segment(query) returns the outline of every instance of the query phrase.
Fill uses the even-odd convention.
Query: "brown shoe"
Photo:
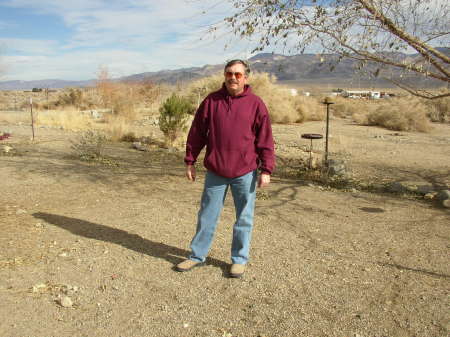
[[[245,271],[245,265],[241,264],[232,264],[230,271],[230,277],[235,278],[241,278],[243,275]]]
[[[181,272],[185,272],[189,271],[196,266],[197,266],[203,263],[201,262],[188,259],[187,259],[178,264],[175,268],[177,271]]]

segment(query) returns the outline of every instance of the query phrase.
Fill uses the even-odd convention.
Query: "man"
[[[274,144],[268,111],[262,100],[252,92],[247,82],[250,70],[246,62],[239,60],[234,60],[227,63],[224,70],[225,81],[221,89],[208,95],[197,110],[188,135],[185,160],[187,178],[194,182],[196,177],[195,162],[202,149],[206,145],[204,165],[207,169],[196,233],[191,243],[192,252],[189,258],[176,266],[177,271],[187,271],[204,262],[208,253],[228,188],[231,188],[236,212],[236,221],[233,228],[233,237],[231,251],[232,266],[230,272],[230,277],[242,277],[248,260],[253,223],[254,206],[256,195],[256,183],[258,179],[258,187],[268,186],[274,166]],[[260,173],[258,178],[257,169]]]

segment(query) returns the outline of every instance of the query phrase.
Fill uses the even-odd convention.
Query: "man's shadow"
[[[187,250],[182,249],[146,239],[136,234],[132,234],[120,229],[113,228],[103,225],[78,219],[49,213],[38,212],[31,214],[36,218],[41,219],[48,223],[59,227],[79,236],[102,241],[109,242],[120,245],[128,249],[154,257],[164,259],[169,262],[174,266],[183,260],[190,254]],[[206,265],[212,265],[221,269],[225,275],[227,266],[225,262],[212,258],[208,257],[206,261]]]

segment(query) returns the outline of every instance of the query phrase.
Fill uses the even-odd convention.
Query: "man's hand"
[[[196,177],[196,170],[194,165],[187,165],[186,168],[186,177],[191,181],[195,181]]]
[[[269,185],[270,181],[270,174],[265,173],[261,173],[258,179],[258,187],[261,188],[265,187],[265,186]]]

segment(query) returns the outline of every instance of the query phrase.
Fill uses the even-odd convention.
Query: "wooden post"
[[[30,98],[30,103],[31,119],[32,135],[32,139],[34,142],[35,134],[34,129],[34,125],[33,108],[33,102],[31,96]]]

